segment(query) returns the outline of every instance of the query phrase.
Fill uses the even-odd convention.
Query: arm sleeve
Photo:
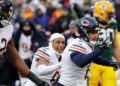
[[[102,56],[98,56],[98,57],[93,59],[93,62],[101,65],[107,66],[111,66],[110,63],[111,65],[112,61],[104,58]]]
[[[43,86],[41,85],[45,84],[45,82],[37,77],[34,73],[30,71],[27,76],[27,78],[28,78],[32,81],[38,86]]]
[[[48,66],[44,65],[39,65],[37,66],[37,70],[40,76],[41,75],[46,75],[51,73],[57,70],[61,67],[61,63],[59,63],[57,64]]]
[[[94,51],[88,54],[85,54],[75,51],[70,55],[70,57],[73,62],[74,63],[78,66],[82,68],[88,64],[92,61],[93,61],[93,59],[98,57],[99,56],[101,52],[100,48],[96,48]]]

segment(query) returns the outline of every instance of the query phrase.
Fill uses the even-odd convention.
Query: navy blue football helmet
[[[90,17],[85,17],[78,19],[76,22],[76,24],[78,33],[77,37],[78,36],[82,38],[86,41],[89,42],[88,32],[89,33],[90,32],[94,32],[99,30],[99,26],[98,23],[94,18]]]
[[[11,2],[2,2],[4,3],[0,4],[0,20],[10,20],[10,19],[13,15],[13,6]]]

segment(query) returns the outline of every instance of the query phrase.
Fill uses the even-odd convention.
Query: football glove
[[[120,67],[120,63],[116,62],[111,62],[110,65],[111,66],[113,67],[115,71],[119,69]]]
[[[106,38],[105,42],[104,40],[102,44],[101,42],[101,46],[100,44],[99,46],[101,50],[105,50],[109,48],[109,43],[107,43],[107,41],[109,38],[110,37]]]

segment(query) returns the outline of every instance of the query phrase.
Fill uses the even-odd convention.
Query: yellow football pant
[[[120,32],[117,32],[115,38],[116,36],[116,41],[119,47],[120,45]]]
[[[90,72],[89,70],[90,77],[88,79],[88,86],[98,86],[99,80],[101,82],[102,86],[116,86],[116,74],[112,67],[104,66],[93,63],[90,65]]]

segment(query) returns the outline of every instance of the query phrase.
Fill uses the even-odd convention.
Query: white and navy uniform
[[[7,27],[0,28],[0,54],[4,53],[6,50],[7,45],[11,38],[12,38],[13,30],[13,25],[9,24],[11,25],[5,26]]]
[[[49,47],[41,47],[43,48],[39,48],[35,54],[34,55],[34,56],[31,67],[31,71],[37,75],[37,77],[38,75],[40,79],[50,84],[50,80],[51,80],[55,72],[52,73],[47,75],[40,76],[37,71],[37,60],[40,60],[41,58],[45,59],[48,63],[47,66],[54,65],[54,64],[58,64],[59,63],[58,58],[61,56],[59,54],[55,54],[57,53],[52,49]],[[24,85],[27,86],[36,86],[34,83],[29,80],[28,80],[26,84]]]
[[[85,85],[86,84],[84,76],[85,76],[86,72],[87,66],[83,68],[78,67],[77,65],[73,63],[70,57],[71,53],[75,51],[85,54],[87,54],[91,52],[92,52],[92,48],[84,41],[78,38],[76,39],[70,43],[68,45],[65,49],[62,55],[62,62],[61,73],[60,78],[58,82],[65,86],[86,86],[81,84],[83,83],[80,82],[84,81]]]
[[[9,80],[8,73],[7,74],[5,73],[10,71],[5,71],[9,69],[10,68],[6,65],[8,65],[9,64],[5,65],[7,62],[6,54],[5,56],[4,54],[6,51],[7,46],[9,41],[11,40],[13,32],[13,26],[12,25],[8,25],[8,26],[1,28],[0,29],[0,78],[1,76],[0,82],[0,86],[4,83],[8,83]],[[7,68],[5,67],[7,66]]]

